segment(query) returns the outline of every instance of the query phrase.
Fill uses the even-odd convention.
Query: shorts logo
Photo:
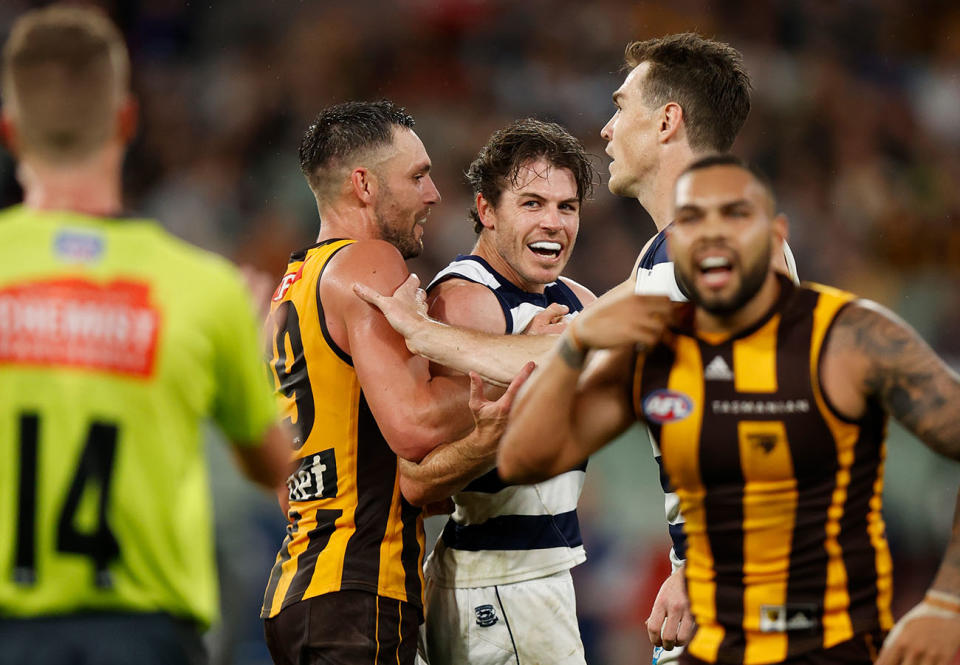
[[[680,421],[689,416],[693,409],[692,400],[685,394],[673,390],[659,389],[648,395],[643,401],[643,413],[649,421],[659,424],[667,424]]]
[[[493,606],[489,604],[486,604],[475,607],[476,621],[477,625],[484,627],[488,627],[497,623],[499,619]]]

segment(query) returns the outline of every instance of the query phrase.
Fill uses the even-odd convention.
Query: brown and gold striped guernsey
[[[271,618],[287,605],[326,593],[353,588],[422,606],[424,534],[420,510],[407,502],[399,492],[397,458],[384,439],[370,411],[349,356],[330,338],[319,297],[319,284],[329,259],[354,240],[327,240],[294,255],[272,303],[268,324],[269,366],[284,412],[295,429],[294,456],[300,465],[288,481],[290,496],[289,526],[267,585],[261,617]]]
[[[759,323],[735,336],[715,336],[675,328],[665,342],[637,361],[633,399],[636,413],[649,423],[662,452],[664,466],[680,498],[688,541],[686,570],[688,594],[698,629],[688,648],[690,654],[707,662],[761,665],[843,642],[862,632],[891,628],[892,565],[880,510],[886,416],[875,403],[857,423],[844,418],[826,401],[819,384],[819,358],[827,334],[839,310],[855,296],[815,284],[797,287],[783,277],[778,302]]]

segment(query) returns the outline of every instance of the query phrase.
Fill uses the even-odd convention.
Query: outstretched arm
[[[391,326],[404,337],[410,352],[462,373],[475,371],[489,381],[505,386],[530,359],[536,361],[548,354],[556,339],[555,335],[513,335],[495,334],[449,325],[431,318],[427,314],[425,298],[419,288],[419,280],[412,274],[391,296],[386,296],[362,283],[354,284],[355,293],[382,312]],[[566,307],[552,304],[539,318],[550,318],[566,313]]]
[[[629,426],[634,420],[630,396],[634,351],[638,344],[649,348],[659,340],[671,311],[671,303],[665,297],[643,296],[623,292],[605,302],[601,299],[573,321],[561,337],[556,347],[518,401],[500,447],[498,465],[501,477],[511,482],[534,482],[557,475],[574,467]],[[588,349],[612,349],[594,358],[587,372],[583,372]]]

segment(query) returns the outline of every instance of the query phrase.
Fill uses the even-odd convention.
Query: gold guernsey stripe
[[[765,325],[748,337],[733,342],[733,352],[735,387],[736,391],[742,393],[775,393],[778,389],[776,368],[777,358],[777,333],[781,315],[774,315]]]
[[[837,452],[837,467],[835,485],[827,515],[825,548],[828,556],[826,587],[823,603],[823,647],[828,648],[853,637],[852,621],[849,614],[850,598],[847,585],[848,575],[843,560],[843,553],[838,541],[843,510],[850,481],[850,469],[854,460],[854,450],[859,434],[859,428],[854,424],[840,420],[827,405],[822,394],[819,379],[819,359],[825,336],[838,310],[851,298],[839,292],[821,292],[814,314],[812,339],[810,349],[810,360],[811,384],[818,411],[833,435]]]
[[[667,469],[673,483],[686,489],[679,493],[688,541],[686,575],[691,608],[698,618],[698,629],[689,647],[691,654],[708,662],[714,662],[725,631],[716,621],[716,590],[714,564],[707,535],[704,502],[705,491],[700,479],[699,454],[704,395],[703,366],[697,342],[691,338],[679,335],[676,340],[676,361],[669,375],[668,389],[684,394],[692,401],[692,412],[680,421],[663,424],[660,431],[661,447],[675,451],[671,456],[672,463]]]
[[[893,565],[889,547],[885,537],[885,526],[881,514],[886,447],[885,441],[880,448],[880,463],[870,503],[870,511],[868,515],[868,532],[870,541],[876,552],[877,592],[877,603],[879,623],[882,630],[891,630],[894,624],[891,607],[893,591],[892,571]],[[886,437],[884,432],[884,441]]]
[[[745,663],[778,662],[787,658],[787,632],[770,632],[768,627],[782,621],[778,608],[786,605],[788,570],[798,494],[791,454],[784,423],[777,421],[742,421],[737,424],[741,465],[745,483],[743,501],[744,544],[743,548],[745,589],[743,627],[746,632]]]

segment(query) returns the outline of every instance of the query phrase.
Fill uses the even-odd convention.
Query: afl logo
[[[684,394],[676,391],[662,389],[653,392],[644,399],[643,406],[643,413],[648,420],[658,424],[667,424],[680,421],[689,416],[693,409],[692,400]]]

